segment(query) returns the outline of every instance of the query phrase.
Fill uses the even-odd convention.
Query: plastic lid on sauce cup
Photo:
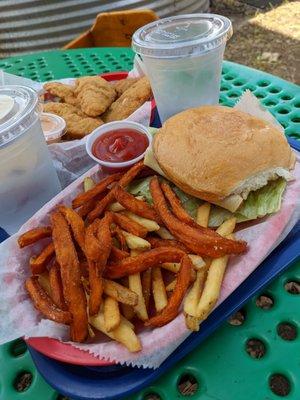
[[[134,34],[132,40],[132,47],[135,52],[143,56],[155,58],[171,58],[196,56],[208,51],[212,50],[228,40],[232,35],[232,25],[230,20],[223,16],[214,14],[205,13],[201,14],[194,14],[182,15],[161,19],[148,24],[138,29]]]
[[[64,119],[54,114],[50,113],[44,113],[44,112],[40,114],[40,119],[43,132],[47,143],[50,144],[59,141],[61,138],[65,133],[66,123]]]
[[[141,124],[135,122],[129,121],[115,121],[103,125],[95,129],[91,134],[87,136],[86,145],[86,150],[89,156],[95,161],[103,167],[108,170],[116,170],[125,169],[130,167],[139,161],[144,157],[146,150],[141,154],[133,159],[127,161],[121,162],[113,162],[105,161],[101,160],[94,155],[92,149],[93,145],[97,138],[109,132],[118,130],[127,129],[131,129],[147,136],[149,144],[150,146],[152,142],[152,136],[149,132],[147,128]]]

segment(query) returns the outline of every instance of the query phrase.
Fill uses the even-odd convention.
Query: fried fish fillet
[[[116,97],[116,92],[113,86],[104,79],[99,76],[89,76],[87,77],[78,78],[75,83],[75,94],[77,97],[78,103],[82,111],[89,116],[94,117],[98,116],[105,112],[115,99]]]
[[[70,104],[64,103],[49,102],[44,104],[43,107],[44,112],[49,112],[61,116],[65,120],[66,124],[67,132],[64,138],[67,139],[79,139],[87,135],[91,132],[98,127],[104,123],[100,118],[92,118],[87,116],[78,108]]]
[[[58,97],[65,103],[71,104],[72,105],[76,105],[77,101],[76,97],[74,93],[74,87],[73,87],[69,85],[58,82],[49,82],[44,84],[44,89],[52,95]]]
[[[117,95],[117,97],[119,97],[127,90],[133,85],[138,82],[141,78],[125,78],[127,79],[122,79],[113,83],[113,86],[116,91]]]
[[[150,98],[151,94],[151,88],[150,83],[147,77],[143,77],[137,82],[124,92],[108,109],[101,117],[104,122],[108,122],[125,119],[129,116]]]

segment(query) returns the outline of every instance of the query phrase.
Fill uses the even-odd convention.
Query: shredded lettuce
[[[145,199],[149,204],[153,204],[153,203],[149,187],[150,181],[152,177],[146,177],[148,178],[138,179],[140,180],[135,180],[128,186],[127,190],[132,194],[135,196],[143,196]]]
[[[211,210],[209,224],[210,227],[216,227],[222,224],[226,220],[233,216],[237,217],[237,222],[242,222],[252,220],[263,217],[269,214],[275,213],[280,210],[282,198],[287,183],[284,179],[280,178],[270,182],[264,187],[258,190],[251,192],[240,208],[234,214],[218,206],[213,206]],[[146,177],[148,178],[138,180],[131,183],[128,189],[130,193],[136,196],[143,196],[148,203],[152,205],[152,199],[149,187],[151,177]],[[195,218],[198,206],[204,202],[185,193],[175,186],[171,184],[178,197],[179,197],[185,210],[194,218]]]

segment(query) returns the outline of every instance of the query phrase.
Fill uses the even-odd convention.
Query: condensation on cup
[[[165,18],[144,26],[134,33],[132,43],[133,50],[141,57],[146,73],[150,80],[161,121],[163,122],[172,115],[189,108],[207,104],[218,104],[219,98],[222,63],[226,42],[232,36],[232,27],[231,22],[228,18],[213,14],[191,14]]]
[[[12,85],[0,87],[0,207],[0,227],[4,229],[10,234],[15,233],[25,221],[61,190],[60,184],[47,147],[40,123],[38,97],[37,93],[29,87]]]

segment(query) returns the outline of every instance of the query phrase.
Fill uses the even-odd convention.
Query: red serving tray
[[[27,344],[44,355],[55,360],[67,363],[76,365],[95,366],[106,366],[113,365],[116,363],[104,360],[92,355],[89,352],[78,349],[69,344],[60,341],[56,339],[45,337],[37,337],[33,338],[29,338],[26,340]]]

